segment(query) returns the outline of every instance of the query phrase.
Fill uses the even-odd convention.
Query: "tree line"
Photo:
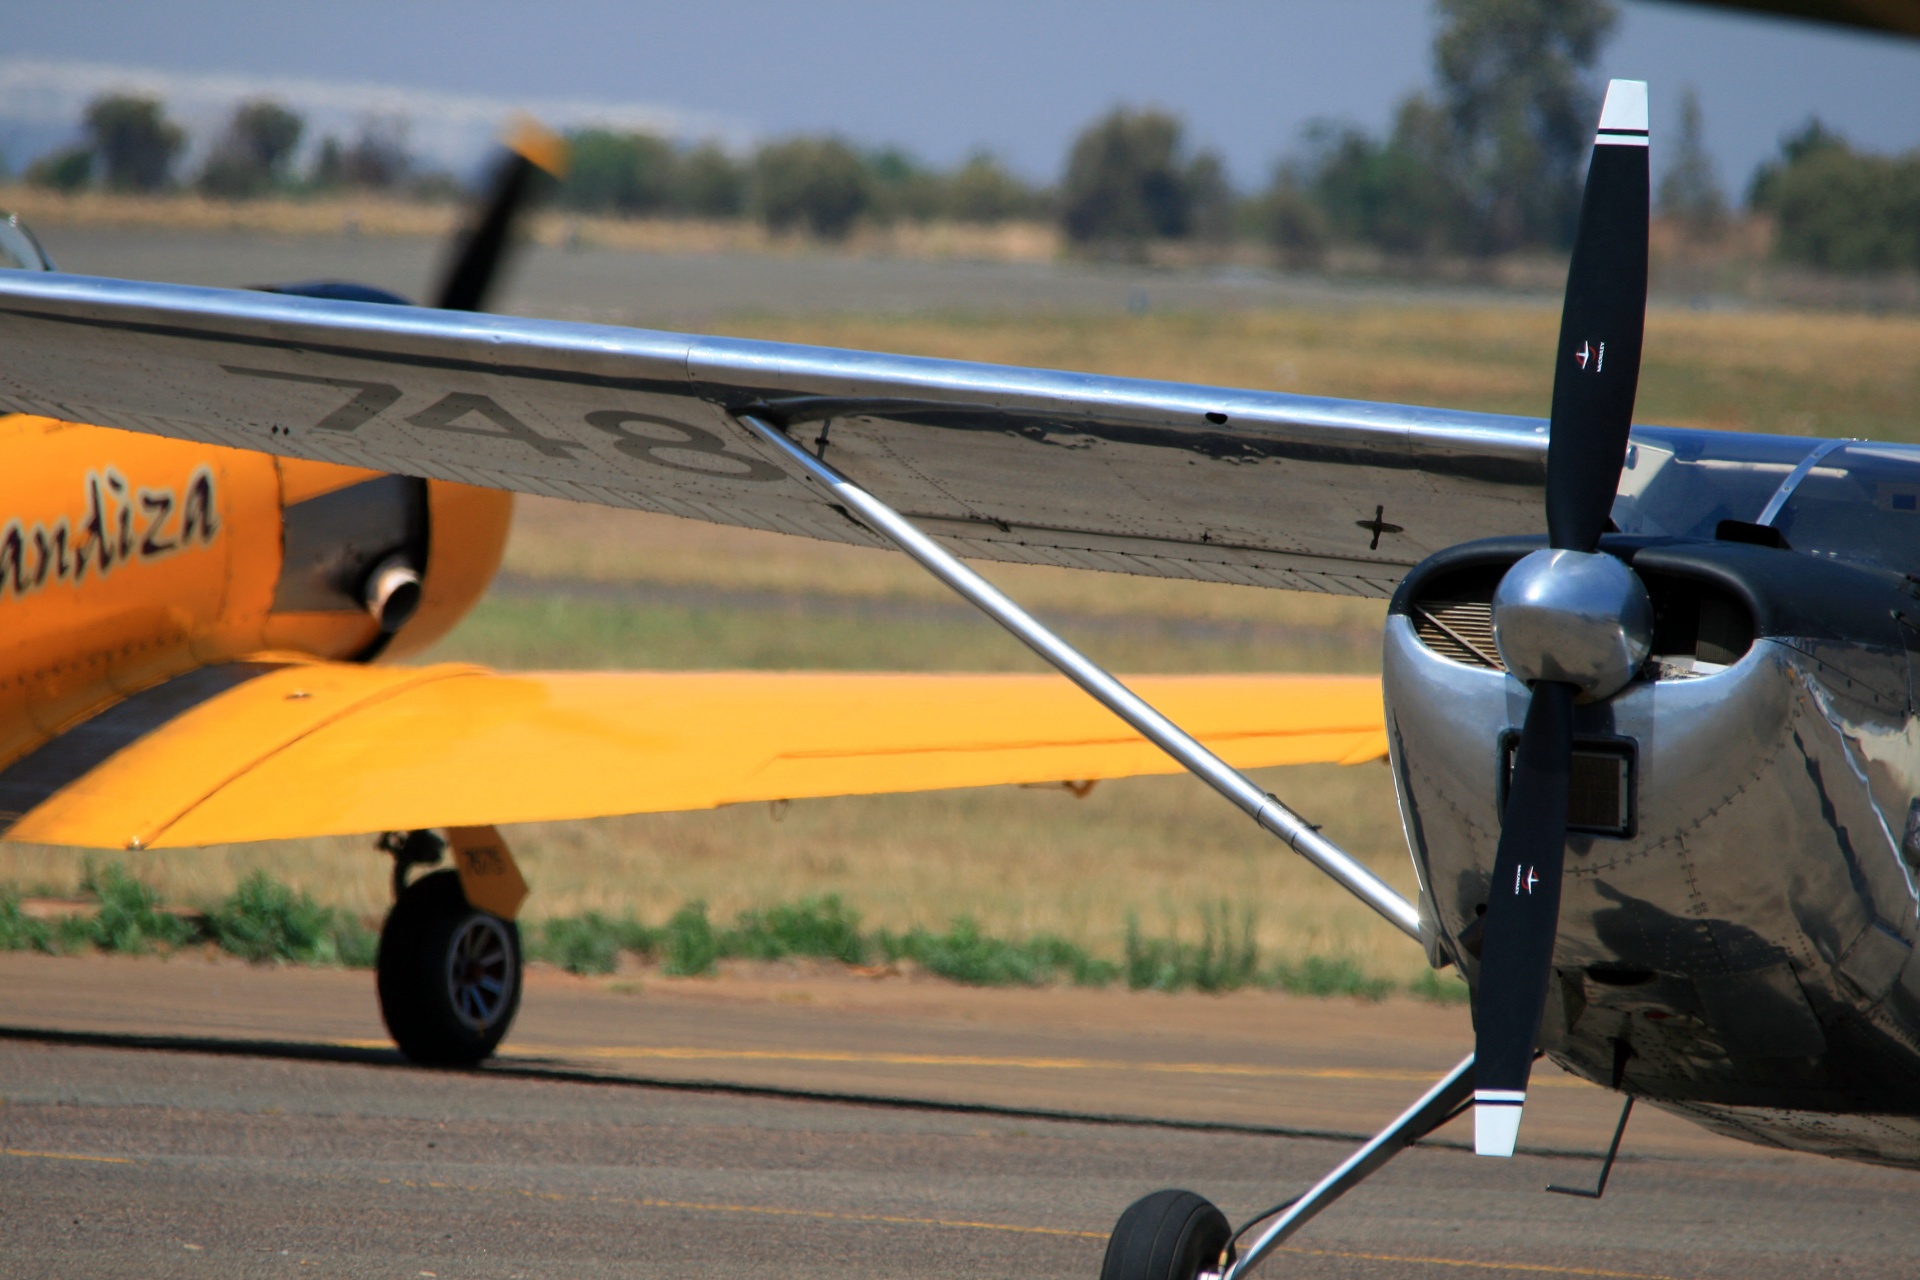
[[[842,239],[864,222],[1049,220],[1082,250],[1138,256],[1155,240],[1212,243],[1264,240],[1283,265],[1316,266],[1340,249],[1358,248],[1404,260],[1564,249],[1571,243],[1598,97],[1595,68],[1619,18],[1611,0],[1438,0],[1433,84],[1402,99],[1384,135],[1333,122],[1314,123],[1261,191],[1236,192],[1217,153],[1191,147],[1181,120],[1163,110],[1118,107],[1087,126],[1071,144],[1057,185],[1030,183],[984,151],[944,170],[897,148],[861,148],[837,136],[788,136],[739,156],[711,143],[689,147],[643,133],[589,127],[571,133],[572,165],[556,200],[576,212],[635,217],[756,218],[773,231]],[[1888,157],[1857,150],[1816,120],[1786,139],[1746,191],[1746,210],[1773,219],[1779,257],[1824,270],[1920,269],[1920,151]],[[220,199],[354,189],[445,197],[458,191],[451,176],[423,169],[408,149],[402,121],[368,120],[353,138],[323,138],[304,172],[293,171],[306,123],[281,103],[241,103],[187,185]],[[35,162],[27,179],[63,190],[157,191],[173,187],[187,137],[154,98],[107,94],[85,109],[83,142]],[[1656,207],[1693,240],[1712,240],[1732,213],[1704,144],[1702,112],[1689,91],[1673,130],[1663,129]]]

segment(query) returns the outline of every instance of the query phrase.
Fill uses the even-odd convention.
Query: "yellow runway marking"
[[[124,1164],[138,1163],[130,1158],[51,1152],[7,1148],[0,1150],[0,1156],[67,1161]]]
[[[766,1062],[1022,1069],[1048,1071],[1132,1071],[1158,1074],[1431,1083],[1436,1073],[1397,1068],[1324,1067],[1319,1068],[1200,1062],[1171,1062],[853,1051],[728,1049],[676,1046],[585,1046],[518,1044],[501,1047],[501,1058],[562,1058],[616,1060]],[[1584,1087],[1584,1081],[1549,1077],[1533,1081],[1534,1087]],[[386,1042],[353,1042],[358,1047],[385,1047]]]
[[[506,1188],[382,1178],[377,1183],[416,1189],[459,1191],[476,1194],[490,1192],[560,1203],[577,1200],[671,1210],[891,1225],[920,1226],[1103,1241],[1109,1236],[1104,1232],[983,1221],[713,1202],[596,1195],[579,1196]],[[1593,1280],[1679,1280],[1669,1275],[1595,1268],[1350,1251],[1309,1249],[1282,1245],[1276,1252],[1301,1256],[1385,1262],[1521,1274],[1578,1277]]]

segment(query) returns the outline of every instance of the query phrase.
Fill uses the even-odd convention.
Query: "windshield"
[[[1613,509],[1614,522],[1624,533],[1713,538],[1721,520],[1756,523],[1784,484],[1793,481],[1771,523],[1795,551],[1822,554],[1905,573],[1920,573],[1920,446],[1857,441],[1842,444],[1810,438],[1657,428],[1635,429]],[[1796,479],[1795,469],[1812,460]]]
[[[1859,441],[1848,444],[1821,458],[1791,495],[1773,523],[1793,549],[1827,554],[1904,573],[1920,573],[1920,447]]]
[[[1723,519],[1754,523],[1774,493],[1818,441],[1792,437],[1666,428],[1634,429],[1612,514],[1621,533],[1711,538]]]

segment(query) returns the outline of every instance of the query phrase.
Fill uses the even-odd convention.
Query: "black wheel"
[[[470,1067],[491,1055],[511,1024],[519,1002],[522,973],[520,938],[515,924],[468,905],[454,871],[441,871],[423,877],[405,889],[383,925],[377,960],[377,984],[384,1023],[403,1054],[418,1064]]]
[[[1222,1271],[1229,1260],[1222,1257],[1231,1237],[1230,1225],[1221,1211],[1205,1198],[1188,1191],[1170,1189],[1154,1192],[1135,1202],[1121,1215],[1109,1240],[1100,1280],[1193,1280],[1203,1271]]]

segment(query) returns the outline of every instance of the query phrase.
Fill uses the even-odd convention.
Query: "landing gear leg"
[[[1162,1191],[1139,1200],[1122,1215],[1109,1242],[1102,1280],[1196,1280],[1200,1277],[1238,1280],[1319,1212],[1408,1147],[1462,1112],[1471,1103],[1475,1060],[1470,1054],[1415,1104],[1305,1193],[1231,1233],[1218,1209],[1192,1192]],[[1235,1256],[1234,1245],[1250,1226],[1270,1216],[1274,1218],[1244,1255]]]
[[[438,861],[441,842],[429,833],[415,832],[399,840],[382,840],[395,855],[396,902],[382,930],[377,963],[377,984],[383,1020],[402,1053],[418,1064],[471,1067],[491,1055],[509,1028],[518,1007],[522,983],[522,959],[519,932],[514,922],[470,904],[457,871],[437,871],[407,885],[405,871],[412,863]],[[432,857],[405,858],[404,848],[422,854],[432,842]]]
[[[385,832],[378,842],[378,848],[393,857],[392,886],[392,898],[396,904],[404,893],[411,868],[415,866],[431,866],[441,862],[447,843],[431,830]]]

